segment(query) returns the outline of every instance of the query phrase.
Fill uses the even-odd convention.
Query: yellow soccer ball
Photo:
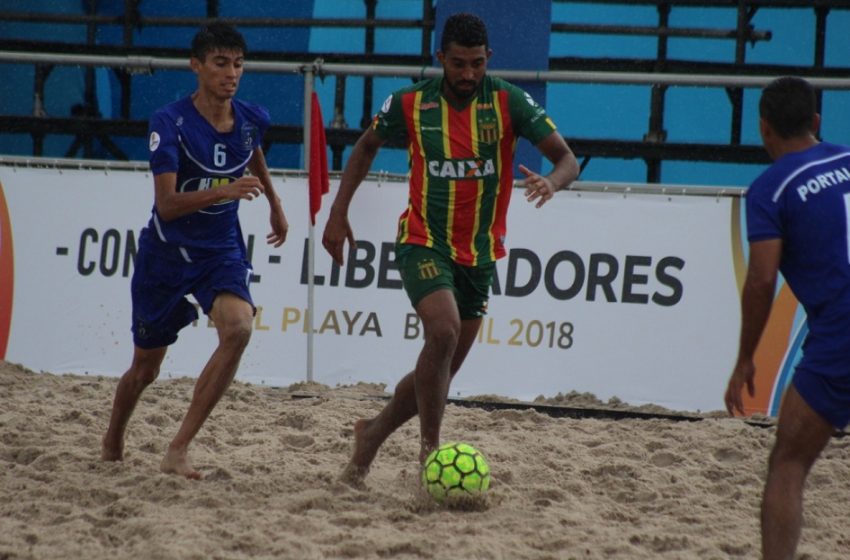
[[[426,459],[422,473],[422,482],[430,495],[438,502],[442,502],[448,498],[475,497],[486,492],[490,484],[490,468],[483,454],[467,443],[452,442],[441,445],[438,449],[432,451]]]

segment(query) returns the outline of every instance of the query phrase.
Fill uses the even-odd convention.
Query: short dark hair
[[[786,139],[805,135],[811,132],[817,110],[817,100],[815,90],[808,81],[798,77],[787,76],[773,80],[762,92],[759,104],[760,117],[767,121],[779,136]]]
[[[459,13],[451,16],[446,20],[441,37],[441,49],[444,53],[447,50],[450,43],[454,42],[463,47],[473,47],[482,46],[489,47],[486,25],[479,17],[469,13]]]
[[[192,41],[191,48],[191,56],[203,61],[208,53],[215,50],[238,51],[245,55],[247,50],[245,40],[239,31],[235,27],[228,23],[222,21],[216,20],[205,25],[197,32]]]

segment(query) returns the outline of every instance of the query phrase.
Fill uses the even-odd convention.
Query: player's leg
[[[145,349],[135,346],[131,367],[125,372],[119,381],[114,398],[109,426],[103,438],[101,456],[104,461],[118,461],[123,460],[124,436],[128,422],[144,389],[156,379],[159,373],[162,362],[166,354],[167,347]]]
[[[183,296],[183,288],[180,284],[179,264],[150,254],[144,232],[135,261],[131,285],[132,319],[131,330],[133,334],[134,350],[131,366],[120,379],[114,398],[109,426],[103,439],[101,456],[105,460],[121,460],[123,456],[124,438],[126,427],[143,390],[157,378],[168,347],[176,340],[178,331],[198,317],[196,310]]]
[[[833,433],[833,426],[806,403],[795,386],[791,385],[787,390],[782,404],[774,447],[770,455],[767,478],[761,510],[762,542],[763,558],[767,560],[792,559],[798,543],[802,523],[803,495],[805,481],[810,469]]]
[[[448,290],[440,290],[430,294],[421,300],[415,309],[422,321],[425,338],[423,347],[418,357],[414,373],[415,400],[420,424],[420,450],[419,459],[422,463],[429,453],[439,445],[442,420],[445,409],[451,374],[451,367],[461,332],[461,322],[456,301],[452,292]]]
[[[341,475],[343,479],[355,484],[361,483],[380,447],[389,435],[422,410],[420,417],[422,439],[422,460],[428,455],[424,452],[438,444],[440,427],[450,381],[460,368],[477,335],[493,276],[491,267],[477,273],[474,269],[460,269],[449,260],[430,249],[410,245],[398,247],[396,256],[405,289],[422,323],[426,341],[418,358],[416,368],[400,381],[386,407],[375,418],[358,420],[354,426],[354,448],[351,459]],[[456,298],[455,281],[461,281],[460,302]]]
[[[342,478],[353,483],[360,483],[365,476],[381,445],[392,433],[418,413],[415,384],[415,370],[405,375],[395,388],[392,398],[376,417],[369,419],[360,419],[354,423],[354,451],[350,461],[343,472]],[[450,377],[454,376],[460,368],[477,335],[481,319],[461,321],[461,328],[450,371]]]
[[[430,379],[427,374],[422,376],[420,385],[419,371],[434,372],[440,371],[433,368],[417,368],[417,382],[416,387],[419,410],[421,439],[420,462],[424,462],[430,452],[439,446],[441,425],[451,381],[465,360],[478,334],[482,321],[487,309],[490,290],[495,274],[495,264],[491,264],[475,267],[453,265],[453,279],[457,308],[457,316],[460,328],[451,357],[448,376]],[[446,315],[435,314],[432,324],[444,325]],[[432,399],[431,408],[425,408],[422,392],[426,398]],[[438,401],[440,406],[435,406]]]
[[[191,403],[178,431],[171,443],[161,464],[161,471],[182,475],[191,478],[201,478],[200,473],[193,469],[188,458],[188,447],[213,409],[233,380],[243,353],[251,337],[253,318],[253,305],[233,293],[221,292],[216,296],[209,314],[217,330],[219,343],[197,380]]]
[[[478,335],[481,325],[482,317],[470,319],[461,319],[461,329],[456,348],[452,360],[450,372],[450,382],[460,369]]]

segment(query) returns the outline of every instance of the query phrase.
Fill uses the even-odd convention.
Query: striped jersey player
[[[323,245],[335,261],[342,266],[344,244],[355,245],[354,233],[348,219],[348,206],[383,143],[401,137],[409,154],[409,203],[399,219],[395,256],[404,288],[421,322],[426,339],[413,370],[401,379],[391,400],[376,417],[354,422],[354,451],[342,474],[342,479],[360,486],[383,441],[410,418],[419,415],[420,464],[439,445],[441,425],[450,383],[472,346],[487,308],[497,258],[505,255],[506,214],[513,184],[514,154],[518,137],[527,137],[554,165],[545,177],[521,165],[527,199],[540,207],[578,176],[579,167],[573,154],[541,106],[520,89],[502,80],[485,75],[490,53],[485,23],[474,14],[460,13],[447,18],[437,54],[444,75],[401,90],[388,97],[369,128],[361,135],[347,162],[324,232]]]
[[[506,217],[513,184],[513,160],[517,139],[521,136],[536,144],[554,132],[555,126],[542,107],[521,89],[499,78],[484,76],[474,100],[457,106],[442,94],[443,78],[437,78],[420,82],[389,97],[373,121],[372,129],[383,139],[406,138],[410,164],[410,202],[399,221],[398,243],[432,247],[460,265],[473,266],[488,264],[505,255]]]

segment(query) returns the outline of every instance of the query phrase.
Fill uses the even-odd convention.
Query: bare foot
[[[368,467],[364,468],[356,466],[352,463],[348,463],[339,476],[339,480],[356,489],[362,490],[366,489],[365,478],[369,471]]]
[[[357,488],[364,488],[364,480],[382,442],[374,433],[374,420],[360,419],[355,422],[353,428],[354,447],[350,461],[343,470],[340,476],[341,480]]]
[[[421,440],[420,445],[419,462],[423,466],[430,453],[439,447],[437,446],[439,445],[428,442],[424,440]]]
[[[117,445],[108,441],[105,435],[102,441],[101,460],[106,461],[123,461],[123,442],[119,441]]]
[[[160,465],[160,469],[163,473],[170,474],[176,474],[194,480],[200,480],[203,478],[202,474],[194,469],[189,462],[186,450],[174,450],[169,448]]]

